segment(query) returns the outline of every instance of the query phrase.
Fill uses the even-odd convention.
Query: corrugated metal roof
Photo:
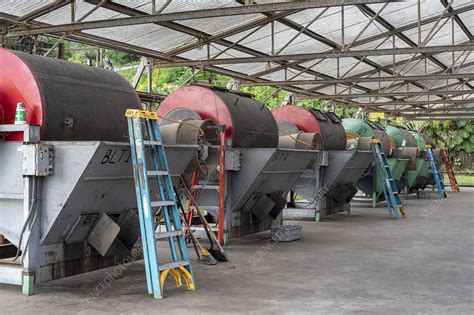
[[[225,59],[257,56],[262,57],[274,54],[287,55],[326,52],[351,43],[350,51],[405,48],[420,44],[419,39],[427,46],[456,45],[472,42],[469,36],[474,30],[474,4],[469,0],[454,0],[452,6],[454,10],[466,8],[466,12],[459,13],[455,19],[440,16],[449,13],[442,1],[433,0],[421,1],[420,10],[421,20],[431,19],[429,23],[424,23],[418,28],[418,0],[383,4],[373,4],[300,10],[283,18],[276,19],[273,25],[268,20],[272,13],[240,15],[176,21],[172,26],[165,24],[146,24],[87,30],[81,32],[117,42],[134,49],[145,49],[156,53],[156,58],[162,55],[183,60]],[[383,55],[347,58],[338,58],[336,53],[333,58],[311,60],[246,63],[220,65],[211,69],[232,74],[239,79],[258,81],[311,80],[362,76],[366,78],[381,76],[400,75],[409,76],[425,74],[452,72],[453,55],[459,72],[470,73],[474,72],[474,58],[471,52],[439,52],[432,54]],[[352,82],[348,80],[339,84],[288,84],[282,88],[306,95],[314,94],[357,93],[382,90],[391,91],[422,91],[459,82],[458,88],[469,88],[470,77],[464,84],[459,79],[437,80],[418,80],[407,85],[396,82]],[[165,7],[163,13],[236,7],[242,4],[230,0],[218,1],[205,0],[182,1],[174,0]],[[129,16],[105,4],[94,11],[95,5],[84,1],[76,1],[76,20],[94,10],[84,21],[109,20]],[[23,16],[55,1],[0,1],[0,13],[16,16]],[[34,22],[52,25],[71,23],[71,7],[67,5],[36,18]],[[113,0],[112,4],[124,9],[138,10],[143,14],[152,14],[151,0]],[[206,39],[215,37],[231,30],[236,31],[211,41],[208,49]],[[428,97],[420,95],[415,99],[438,100],[443,96],[432,95]],[[399,100],[409,102],[411,98],[384,98],[378,102]],[[248,25],[265,19],[266,23],[239,31]],[[350,102],[369,102],[372,98],[361,98]],[[161,8],[167,1],[156,1],[156,9]],[[393,29],[406,28],[401,32],[392,35]],[[379,15],[369,24],[371,17],[380,11]],[[344,27],[342,32],[342,9],[344,14]],[[275,1],[263,0],[258,3],[270,3]],[[450,99],[462,99],[461,95]],[[462,29],[459,20],[464,24]]]

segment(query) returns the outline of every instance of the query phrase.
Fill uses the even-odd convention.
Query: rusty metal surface
[[[194,145],[198,144],[200,139],[206,140],[212,144],[217,144],[218,142],[216,130],[216,124],[211,120],[186,120],[183,122],[161,125],[160,129],[164,143],[169,144],[189,144]]]
[[[397,158],[408,159],[409,161],[407,165],[407,170],[415,170],[416,168],[416,164],[417,164],[416,160],[418,152],[418,147],[416,146],[414,147],[403,147],[397,148],[392,151],[392,156]]]
[[[330,112],[324,112],[319,110],[311,109],[311,113],[316,117],[320,125],[323,147],[324,150],[344,150],[346,146],[346,136],[344,127],[342,126],[342,122],[334,113]]]
[[[279,137],[279,148],[310,150],[319,149],[321,146],[319,142],[318,134],[314,133],[310,133],[298,132],[299,133],[288,135],[284,135]]]

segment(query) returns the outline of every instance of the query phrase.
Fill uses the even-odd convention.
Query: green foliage
[[[273,87],[267,86],[257,86],[253,87],[245,87],[241,88],[242,92],[251,94],[259,101],[263,103],[272,110],[280,106],[284,99],[285,99],[286,93],[285,91]]]
[[[176,67],[172,68],[156,69],[153,74],[154,78],[154,82],[157,82],[157,87],[161,87],[167,94],[175,90],[181,86],[184,86],[193,81],[197,81],[211,84],[215,86],[225,87],[229,79],[228,77],[207,71],[197,70],[193,73],[192,68],[180,67]]]
[[[445,121],[426,121],[423,126],[422,131],[429,136],[435,139],[436,143],[440,146],[446,146],[449,150],[450,154],[455,157],[455,165],[464,168],[472,169],[472,158],[474,151],[474,123],[470,120],[447,120]]]
[[[341,106],[336,108],[336,113],[341,119],[348,118],[354,118],[359,108],[356,106]]]
[[[9,49],[30,53],[36,52],[38,54],[42,54],[49,50],[54,44],[57,40],[49,37],[41,36],[33,36],[23,36],[11,38],[7,38],[5,42],[5,47]]]
[[[412,130],[419,132],[423,132],[422,131],[430,122],[431,121],[414,120],[412,121],[407,122],[407,127]]]
[[[9,37],[5,39],[5,48],[12,49],[12,51],[15,47],[15,45],[18,39],[14,37]]]
[[[456,180],[459,185],[466,186],[474,186],[474,175],[466,175],[456,174]],[[444,174],[444,180],[443,178],[444,183],[449,185],[449,178],[447,174],[445,172]]]
[[[121,52],[119,51],[109,50],[108,49],[104,51],[104,56],[106,56],[110,58],[112,62],[113,65],[121,66],[128,65],[136,63],[140,61],[140,56],[132,54]]]
[[[215,85],[213,86],[225,87],[229,79],[228,77],[206,71],[196,71],[193,77],[192,69],[183,67],[177,67],[175,68],[157,68],[153,69],[152,92],[160,94],[168,94],[174,91],[180,87],[188,84],[193,81],[205,82]],[[136,72],[136,67],[118,70],[118,73],[125,77],[128,81],[132,82]],[[148,91],[147,75],[146,70],[138,83],[137,90],[142,91]]]

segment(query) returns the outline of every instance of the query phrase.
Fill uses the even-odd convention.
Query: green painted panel
[[[396,148],[398,148],[402,147],[406,145],[406,138],[404,134],[401,129],[398,128],[390,125],[387,125],[386,128],[386,132],[387,132],[389,136],[393,138],[395,142]]]
[[[419,149],[424,151],[426,149],[426,145],[425,141],[423,137],[420,133],[413,131],[411,131],[412,134],[416,140],[418,145]]]
[[[395,180],[400,180],[407,167],[407,165],[409,161],[408,159],[391,159],[394,160],[393,165],[391,169],[392,175]]]
[[[28,296],[36,294],[35,293],[35,285],[34,276],[32,275],[23,275],[23,279],[22,292],[23,294]]]
[[[407,175],[408,179],[408,187],[409,189],[413,188],[416,183],[416,179],[421,176],[426,177],[427,177],[431,174],[430,165],[429,161],[428,161],[423,158],[417,158],[416,170],[409,170]]]
[[[360,119],[351,118],[347,118],[342,120],[343,127],[347,130],[353,131],[354,132],[363,137],[371,137],[375,135],[374,132],[370,126],[364,121]]]
[[[421,171],[420,172],[420,176],[427,177],[428,177],[432,174],[430,162],[426,160],[424,160],[423,166]]]
[[[401,177],[405,171],[408,163],[408,160],[405,159],[389,158],[388,157],[387,162],[389,167],[392,173],[393,178],[397,181],[400,180]],[[382,176],[381,172],[379,168],[377,168],[376,177],[376,188],[378,193],[384,192],[383,191],[382,180]]]

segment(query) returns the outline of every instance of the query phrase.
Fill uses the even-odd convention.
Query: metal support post
[[[1,25],[0,26],[0,48],[4,48],[5,46],[5,36],[4,36],[6,32],[6,28],[5,27],[7,26]]]
[[[219,182],[218,205],[218,241],[222,244],[224,244],[224,235],[225,213],[225,129],[226,129],[225,125],[221,125],[219,128],[220,145],[219,148],[220,153],[219,164]]]
[[[36,270],[39,268],[38,261],[40,245],[40,225],[36,224],[40,215],[40,209],[37,204],[37,191],[39,191],[39,181],[37,177],[33,176],[28,176],[24,178],[24,196],[23,211],[26,225],[26,229],[23,235],[21,249],[22,253],[20,258],[23,266],[22,294],[30,296],[35,294],[35,282]]]

